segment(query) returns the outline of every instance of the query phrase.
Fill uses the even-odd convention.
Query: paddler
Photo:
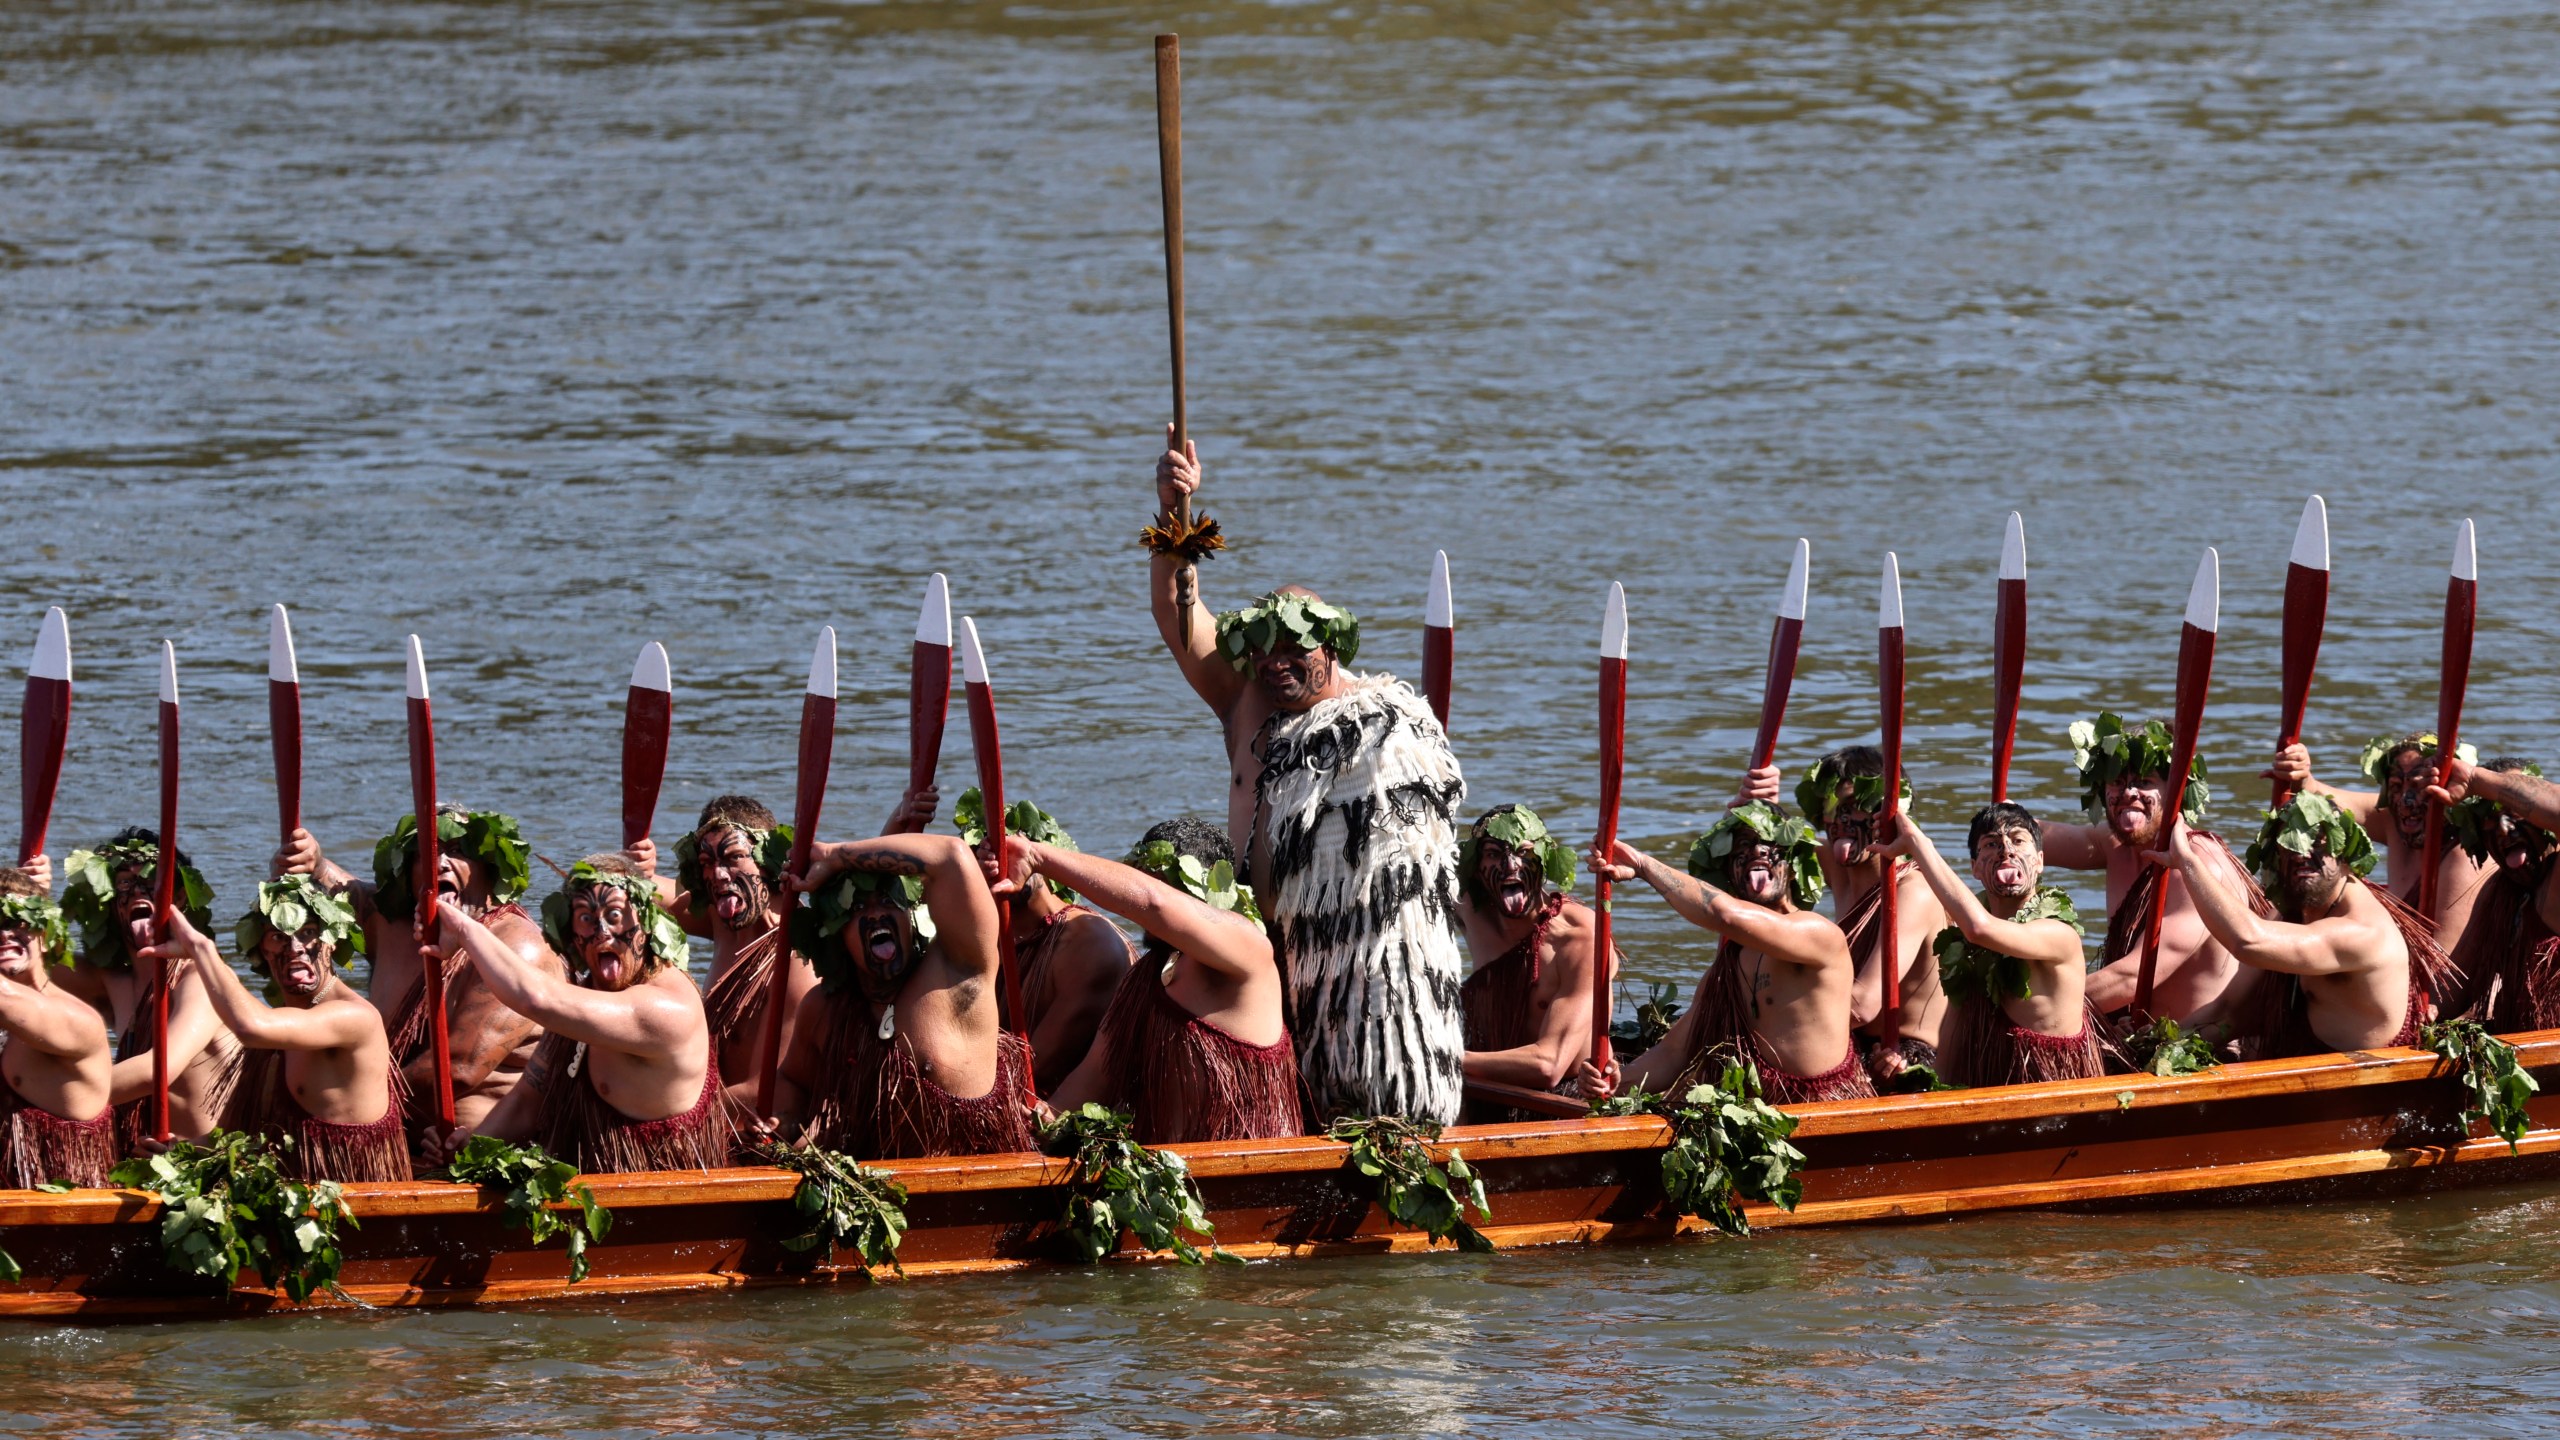
[[[113,1062],[106,1025],[95,1009],[54,982],[48,969],[70,964],[68,924],[43,883],[25,869],[0,867],[0,1188],[25,1189],[62,1180],[83,1187],[103,1186],[119,1154],[109,1102]]]
[[[1294,1050],[1282,1016],[1283,991],[1272,947],[1250,890],[1236,880],[1229,838],[1214,825],[1184,818],[1150,828],[1125,862],[1116,863],[1009,831],[1005,843],[1011,884],[1035,889],[1044,880],[1060,882],[1140,927],[1147,937],[1145,954],[1124,970],[1090,1053],[1050,1098],[1060,1112],[1093,1100],[1130,1113],[1136,1138],[1146,1145],[1290,1137],[1303,1133]]]
[[[338,974],[353,954],[354,910],[304,874],[265,882],[235,931],[238,952],[265,973],[277,1000],[271,1005],[252,994],[209,937],[178,916],[165,943],[143,953],[205,983],[213,1007],[250,1052],[222,1128],[290,1140],[278,1162],[290,1177],[304,1181],[383,1182],[412,1179],[411,1157],[401,1111],[398,1079],[381,1015]]]
[[[173,1139],[199,1140],[220,1124],[240,1076],[244,1050],[214,1009],[201,978],[168,974],[147,952],[155,940],[156,883],[161,851],[155,831],[131,826],[93,850],[75,850],[65,859],[62,908],[83,932],[78,978],[89,982],[94,1003],[104,1002],[118,1034],[112,1083],[120,1154],[140,1153],[155,1127],[154,1018],[158,991],[167,985],[169,1128]],[[208,925],[211,889],[181,849],[179,854],[178,908],[200,929]]]
[[[2408,906],[2419,905],[2429,809],[2428,788],[2434,781],[2439,760],[2438,736],[2428,730],[2396,737],[2376,736],[2362,751],[2357,768],[2375,787],[2369,791],[2337,789],[2314,777],[2307,747],[2298,743],[2279,749],[2266,775],[2289,792],[2303,790],[2326,796],[2357,820],[2374,842],[2382,846],[2386,879],[2392,892]],[[2492,869],[2463,845],[2445,846],[2439,860],[2437,934],[2450,938],[2461,935]],[[2477,763],[2471,746],[2457,742],[2457,758],[2465,764]]]
[[[1905,1073],[1922,1067],[1935,1076],[1949,1000],[1940,983],[1933,939],[1949,921],[1927,882],[1908,865],[1897,864],[1876,847],[1876,831],[1884,810],[1884,755],[1876,746],[1856,745],[1831,752],[1811,766],[1795,787],[1799,812],[1822,831],[1821,867],[1834,912],[1858,965],[1852,1010],[1864,1062],[1879,1088],[1890,1091],[1905,1083]],[[1893,869],[1897,927],[1899,1009],[1886,1013],[1882,951],[1887,867]],[[1907,806],[1911,789],[1904,779],[1902,801]]]
[[[596,854],[579,861],[543,907],[542,932],[558,958],[548,965],[529,964],[512,942],[459,906],[440,906],[441,942],[425,954],[459,953],[501,1003],[541,1025],[546,1032],[519,1084],[475,1126],[459,1128],[442,1151],[449,1156],[475,1134],[533,1142],[585,1173],[712,1169],[729,1164],[736,1138],[702,999],[687,971],[689,945],[682,926],[659,905],[656,882],[620,854]]]
[[[1286,587],[1215,618],[1195,600],[1182,609],[1177,583],[1189,551],[1176,523],[1178,506],[1201,484],[1196,450],[1188,442],[1158,459],[1159,516],[1143,540],[1152,553],[1151,605],[1160,633],[1193,688],[1219,718],[1230,763],[1229,829],[1277,936],[1311,1125],[1346,1116],[1396,1115],[1443,1124],[1456,1120],[1462,1103],[1464,1027],[1459,997],[1467,968],[1458,896],[1458,815],[1466,787],[1446,736],[1424,698],[1393,676],[1351,673],[1360,635],[1356,617],[1302,587]]]
[[[730,1097],[750,1112],[763,1059],[763,1014],[771,996],[773,966],[788,956],[787,1003],[795,1008],[818,983],[807,959],[785,945],[779,933],[781,876],[788,857],[790,833],[764,804],[744,795],[721,795],[705,804],[692,831],[676,843],[677,873],[673,881],[658,879],[661,902],[695,935],[707,935],[713,946],[710,981],[702,1000]],[[630,856],[641,873],[655,873],[655,851],[645,841]]]
[[[1462,989],[1466,1040],[1466,1078],[1539,1091],[1557,1091],[1567,1083],[1591,1048],[1592,974],[1598,932],[1591,909],[1569,896],[1577,868],[1572,851],[1526,806],[1506,804],[1481,815],[1470,828],[1459,857],[1465,931],[1471,967]],[[1513,1108],[1470,1100],[1463,1119],[1478,1124],[1520,1118]]]
[[[813,846],[807,879],[794,883],[812,897],[792,938],[810,956],[820,982],[796,1010],[778,1075],[776,1111],[760,1128],[867,1160],[1017,1152],[1034,1149],[1022,1041],[999,1023],[996,901],[976,857],[956,836],[902,834]]]
[[[1970,891],[1907,811],[1879,853],[1908,858],[1952,923],[1930,939],[1950,1003],[1942,1033],[1943,1079],[1959,1087],[1997,1086],[2105,1074],[2104,1053],[2085,994],[2084,929],[2067,894],[2040,883],[2044,869],[2043,828],[2031,811],[2000,801],[1977,812],[1967,835],[1969,863],[1981,893]]]
[[[1028,1025],[1020,1025],[999,1007],[1005,1029],[1027,1029],[1034,1061],[1036,1089],[1044,1095],[1054,1090],[1085,1060],[1107,1009],[1137,960],[1124,934],[1097,910],[1078,901],[1071,882],[1054,873],[1039,884],[1025,885],[1009,894],[1016,972]],[[1006,832],[1057,851],[1075,853],[1074,841],[1052,815],[1028,800],[1014,799],[1007,804]],[[979,789],[970,786],[957,800],[952,818],[955,827],[984,866],[993,867]]]
[[[2560,1027],[2560,865],[2554,865],[2555,831],[2560,831],[2560,792],[2531,761],[2506,756],[2476,765],[2457,758],[2447,787],[2430,792],[2447,806],[2448,827],[2492,873],[2450,948],[2470,999],[2483,1007],[2481,1018],[2495,1034]]]
[[[1642,877],[1686,919],[1721,936],[1718,956],[1700,982],[1691,1005],[1659,1043],[1621,1071],[1613,1056],[1606,1072],[1595,1071],[1586,1056],[1579,1067],[1584,1095],[1600,1100],[1622,1090],[1678,1095],[1694,1084],[1714,1081],[1724,1064],[1743,1059],[1756,1067],[1765,1098],[1781,1104],[1865,1097],[1876,1093],[1854,1045],[1850,1025],[1854,964],[1840,927],[1816,909],[1822,888],[1817,843],[1805,822],[1764,801],[1750,801],[1729,812],[1693,844],[1686,876],[1620,840],[1613,855],[1593,854],[1594,869],[1607,866],[1614,881]]]
[[[352,905],[361,921],[371,965],[368,998],[382,1013],[407,1088],[406,1115],[414,1147],[424,1154],[423,1138],[437,1117],[436,1074],[412,886],[418,858],[414,816],[404,815],[373,849],[373,882],[361,882],[326,857],[309,831],[297,829],[280,848],[272,865],[275,875],[307,874]],[[511,816],[446,804],[438,809],[438,909],[455,908],[512,946],[521,961],[565,983],[566,971],[518,900],[529,886],[531,853]],[[458,949],[447,947],[441,960],[456,1128],[475,1127],[509,1093],[524,1072],[543,1033],[539,1023],[505,1006]]]

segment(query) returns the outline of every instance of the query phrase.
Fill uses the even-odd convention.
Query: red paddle
[[[2459,531],[2446,592],[2436,733],[2438,748],[2436,784],[2447,784],[2458,744],[2458,733],[2468,680],[2476,619],[2477,568],[2475,523],[2466,517]],[[2440,865],[2445,825],[2443,806],[2429,802],[2418,908],[2431,923],[2438,918]]]
[[[934,786],[947,720],[953,665],[953,635],[946,576],[936,572],[929,578],[917,626],[911,660],[909,790],[918,791]]]
[[[1454,648],[1454,621],[1447,552],[1438,550],[1426,603],[1423,644],[1423,687],[1427,701],[1445,733],[1448,725],[1453,678]]]
[[[1618,833],[1622,793],[1628,648],[1625,596],[1622,584],[1612,581],[1605,606],[1599,665],[1599,713],[1600,777],[1598,847],[1603,858],[1613,856]],[[1604,1071],[1611,1057],[1610,1026],[1613,1010],[1609,986],[1613,941],[1612,883],[1604,869],[1595,872],[1595,959],[1591,992],[1592,1014],[1591,1064]]]
[[[179,894],[179,869],[177,842],[179,775],[179,702],[173,645],[164,641],[161,667],[158,716],[159,728],[160,812],[155,905],[155,938],[164,945],[168,940]],[[169,986],[165,962],[154,993],[153,1028],[153,1137],[164,1144],[171,1140],[168,1050]]]
[[[18,861],[22,867],[43,852],[66,750],[72,686],[72,671],[66,615],[59,607],[51,607],[44,618],[27,673],[22,720],[22,823]]]
[[[665,771],[671,727],[671,665],[663,644],[653,641],[644,646],[637,658],[627,695],[622,764],[622,845],[627,850],[651,834]]]
[[[268,694],[272,748],[281,838],[287,839],[301,827],[302,732],[297,659],[286,609],[279,603],[271,608],[269,629]]]
[[[440,899],[440,849],[435,746],[428,678],[418,637],[414,633],[407,638],[406,706],[417,857],[412,882],[419,933],[427,943],[439,941]],[[438,963],[422,963],[422,1003],[427,1012],[434,1067],[434,1097],[439,1132],[449,1136],[456,1124],[443,966]]]
[[[2009,773],[2013,756],[2023,678],[2027,623],[2026,559],[2022,517],[2013,511],[2007,520],[1998,575],[1994,641],[1993,802],[2007,802]]]
[[[1761,716],[1751,756],[1751,769],[1762,769],[1773,763],[1777,737],[1789,698],[1797,662],[1805,614],[1809,574],[1809,542],[1797,540],[1773,628]]]
[[[832,626],[824,627],[812,655],[800,726],[794,824],[787,873],[795,878],[806,875],[830,768],[837,699],[836,636]],[[791,971],[786,947],[783,962],[775,964],[763,1019],[762,1060],[758,1083],[756,1109],[760,1116],[775,1117],[774,1103]],[[786,895],[781,919],[783,944],[789,946],[789,926],[797,899]]]
[[[1001,750],[996,711],[987,667],[973,618],[963,617],[960,623],[961,655],[966,703],[989,846],[993,855],[1002,857],[1006,818]],[[1000,901],[996,907],[998,923],[997,946],[1003,1002],[1024,1048],[1024,1084],[1027,1101],[1037,1104],[1034,1067],[1012,938],[1012,906]]]
[[[2180,823],[2211,673],[2218,623],[2219,587],[2218,552],[2208,546],[2194,580],[2182,630],[2176,693],[2171,773],[2161,833],[2165,846],[2171,825]],[[2139,1016],[2149,1016],[2170,876],[2163,874],[2154,889],[2148,928],[2131,1009]]]
[[[2325,501],[2316,494],[2305,503],[2287,571],[2283,616],[2279,751],[2300,742],[2311,683],[2324,630],[2331,574]],[[2279,809],[2292,799],[2292,792],[2280,780],[2273,788],[2272,804]]]
[[[1898,816],[1905,698],[1906,636],[1897,556],[1889,551],[1884,562],[1878,610],[1879,674],[1884,789],[1882,818]],[[1896,875],[1899,862],[1887,861],[1881,917],[1881,951],[1883,1011],[1879,1021],[1880,1032],[1889,1045],[1897,1039],[1901,997],[1899,932]]]

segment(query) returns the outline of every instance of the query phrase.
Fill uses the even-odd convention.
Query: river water
[[[405,803],[398,647],[419,632],[434,676],[447,792],[506,809],[559,861],[613,841],[620,700],[632,653],[655,637],[675,656],[677,731],[660,836],[718,789],[787,792],[799,681],[819,625],[842,635],[846,696],[827,831],[874,827],[903,777],[906,642],[923,575],[944,570],[991,651],[1014,785],[1106,852],[1163,815],[1221,805],[1217,739],[1153,639],[1133,539],[1167,402],[1148,34],[1185,32],[1193,424],[1234,550],[1205,571],[1213,603],[1304,580],[1366,617],[1363,664],[1414,674],[1432,550],[1450,552],[1461,631],[1454,730],[1477,803],[1525,800],[1580,835],[1593,815],[1592,645],[1608,580],[1632,597],[1629,837],[1670,853],[1731,793],[1790,539],[1812,541],[1813,609],[1783,756],[1793,764],[1875,731],[1870,624],[1880,555],[1898,550],[1909,599],[1915,813],[1949,836],[1982,798],[1992,571],[2005,512],[2025,515],[2035,599],[2018,788],[2050,814],[2071,808],[2060,730],[2100,706],[2167,711],[2181,602],[2204,546],[2222,548],[2224,631],[2203,753],[2245,795],[2272,733],[2282,564],[2305,495],[2330,499],[2339,579],[2309,737],[2336,777],[2366,737],[2432,716],[2439,586],[2459,516],[2481,522],[2482,620],[2465,733],[2487,749],[2552,754],[2554,206],[2560,199],[2560,19],[2521,3],[1725,3],[1697,5],[7,5],[0,31],[0,628],[69,610],[81,683],[53,853],[151,816],[154,652],[174,640],[186,702],[184,841],[234,914],[275,834],[263,702],[263,607],[291,605],[304,662],[311,827],[353,861]],[[2549,1200],[2487,1195],[2147,1217],[2031,1217],[1658,1250],[1080,1275],[558,1310],[0,1335],[0,1428],[24,1434],[1505,1431],[2365,1433],[2460,1412],[2461,1431],[2530,1430],[2557,1393]],[[1621,908],[1636,979],[1691,980],[1706,949],[1641,898]]]

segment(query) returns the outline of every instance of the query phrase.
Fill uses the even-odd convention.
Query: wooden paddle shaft
[[[180,866],[177,847],[178,797],[179,706],[164,700],[159,707],[160,806],[154,928],[156,939],[165,945],[172,931],[171,918],[178,900]],[[164,961],[155,990],[153,1012],[153,1135],[164,1144],[171,1138],[168,1051],[169,973]]]
[[[1790,695],[1797,664],[1803,625],[1801,618],[1779,616],[1774,623],[1759,727],[1752,750],[1751,769],[1764,769],[1773,763],[1776,743]]]
[[[920,791],[934,785],[947,721],[953,660],[952,646],[919,640],[914,642],[911,659],[909,791]]]
[[[1899,626],[1879,628],[1879,671],[1884,792],[1882,816],[1888,819],[1901,813],[1899,800],[1905,687],[1905,630]],[[1901,1006],[1900,947],[1897,884],[1899,862],[1888,859],[1885,868],[1879,955],[1883,988],[1883,1009],[1878,1021],[1879,1032],[1889,1045],[1898,1038],[1898,1012]]]
[[[2216,633],[2191,624],[2183,626],[2178,677],[2170,784],[2163,797],[2162,843],[2165,848],[2172,827],[2182,822],[2184,797],[2189,783],[2215,649]],[[2155,886],[2132,1007],[2137,1016],[2149,1016],[2165,917],[2166,896],[2173,876],[2164,872]]]
[[[301,827],[302,735],[299,684],[270,680],[268,686],[271,738],[281,839],[287,839]]]
[[[1999,579],[1994,638],[1993,802],[2007,802],[2009,774],[2013,757],[2022,685],[2027,629],[2027,596],[2025,579]]]
[[[805,877],[820,815],[830,766],[837,701],[830,696],[806,693],[800,731],[793,834],[786,874]],[[763,1017],[756,1108],[760,1117],[775,1118],[775,1098],[788,1002],[792,952],[789,925],[797,905],[796,898],[785,895],[780,913],[777,957]]]
[[[32,675],[26,681],[22,726],[22,821],[18,863],[23,866],[43,852],[66,750],[71,697],[71,681]]]
[[[440,942],[440,882],[441,864],[436,767],[431,701],[413,696],[408,701],[411,773],[418,859],[411,879],[419,936],[423,945]],[[421,955],[422,1004],[427,1014],[433,1066],[437,1124],[449,1135],[455,1124],[453,1085],[443,963]]]
[[[1599,676],[1600,776],[1598,846],[1603,857],[1612,855],[1617,841],[1622,797],[1627,660],[1602,656]],[[1614,956],[1612,883],[1604,870],[1596,875],[1595,943],[1591,990],[1591,1064],[1604,1070],[1611,1056],[1610,1025],[1613,1009],[1610,985],[1612,960]]]
[[[988,845],[1001,868],[1006,827],[1006,810],[999,730],[991,684],[966,684],[965,690]],[[1013,903],[1001,896],[996,904],[997,926],[996,944],[1002,1001],[1023,1050],[1025,1099],[1036,1105],[1035,1057],[1030,1045],[1028,1020],[1021,991],[1019,967],[1013,943]]]
[[[2297,563],[2288,566],[2283,615],[2283,644],[2281,669],[2279,751],[2300,742],[2324,626],[2331,572]],[[2272,804],[2279,809],[2290,801],[2293,793],[2280,781],[2273,786]]]
[[[1170,351],[1173,428],[1171,450],[1182,453],[1188,443],[1183,268],[1183,211],[1182,207],[1179,37],[1173,33],[1155,36],[1155,72]],[[1177,571],[1175,596],[1180,634],[1187,643],[1193,623],[1192,610],[1197,600],[1197,568],[1186,562]],[[1188,531],[1192,515],[1189,496],[1178,497],[1172,518],[1179,529]]]
[[[2437,726],[2436,784],[2448,783],[2459,742],[2459,729],[2467,688],[2476,619],[2477,581],[2458,578],[2449,580],[2446,598]],[[2440,914],[2439,874],[2445,826],[2444,806],[2431,800],[2428,809],[2419,893],[2421,914],[2432,923]]]

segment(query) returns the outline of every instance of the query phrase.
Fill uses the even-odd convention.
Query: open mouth
[[[723,885],[715,888],[713,895],[713,910],[716,917],[725,923],[734,923],[746,914],[749,898],[742,887],[734,885]]]
[[[865,954],[873,961],[884,966],[896,964],[901,959],[903,948],[895,926],[884,922],[864,924],[861,930],[861,941]]]
[[[2023,890],[2028,880],[2023,866],[2014,862],[2004,861],[1994,868],[1994,882],[2004,890]]]
[[[1505,915],[1516,917],[1527,913],[1532,899],[1528,886],[1516,877],[1504,880],[1498,892],[1498,901]]]
[[[308,960],[296,959],[286,962],[282,979],[286,987],[298,993],[305,993],[317,988],[320,978],[317,966]]]
[[[1774,867],[1761,863],[1752,863],[1745,871],[1746,883],[1753,893],[1767,893],[1775,887],[1776,875]]]

